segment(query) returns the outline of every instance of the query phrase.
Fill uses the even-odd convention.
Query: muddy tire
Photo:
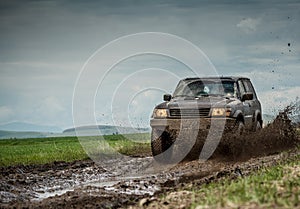
[[[235,159],[241,156],[245,149],[245,143],[243,135],[245,134],[245,126],[243,122],[241,121],[237,121],[234,128],[233,133],[233,140],[229,146],[232,154]]]
[[[257,120],[255,125],[254,126],[253,131],[256,132],[260,131],[262,129],[261,122]]]
[[[172,144],[172,140],[170,134],[165,130],[153,128],[151,134],[151,146],[152,154],[154,157],[163,153],[168,149],[170,148]]]
[[[152,155],[155,156],[160,154],[164,152],[163,151],[162,138],[160,137],[150,137],[152,138],[151,141],[151,147]]]
[[[233,136],[237,138],[241,138],[239,137],[242,136],[245,132],[245,126],[243,122],[241,121],[236,121],[236,123],[233,130]]]

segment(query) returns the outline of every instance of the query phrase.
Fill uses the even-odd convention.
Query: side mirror
[[[242,101],[251,100],[253,99],[253,93],[251,92],[245,92],[247,93],[243,94],[241,99]]]
[[[172,97],[170,94],[164,94],[163,96],[163,100],[166,101],[170,101]]]

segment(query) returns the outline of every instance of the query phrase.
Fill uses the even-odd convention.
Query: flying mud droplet
[[[288,47],[292,46],[290,45],[292,44],[288,43]],[[291,52],[291,49],[289,49],[289,52]]]

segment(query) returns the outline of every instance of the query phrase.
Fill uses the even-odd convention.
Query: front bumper
[[[166,129],[173,130],[191,129],[200,130],[208,130],[212,128],[217,129],[226,130],[230,130],[234,127],[236,120],[237,119],[231,118],[185,118],[177,119],[165,118],[159,119],[155,118],[150,120],[150,124],[152,128]]]

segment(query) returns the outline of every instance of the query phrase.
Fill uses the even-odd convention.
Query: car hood
[[[156,107],[159,108],[166,108],[171,109],[175,108],[194,109],[205,108],[218,107],[230,106],[230,103],[235,103],[239,102],[239,100],[235,98],[214,97],[207,97],[191,98],[183,97],[179,97],[177,98],[173,98],[171,101],[162,103]]]

